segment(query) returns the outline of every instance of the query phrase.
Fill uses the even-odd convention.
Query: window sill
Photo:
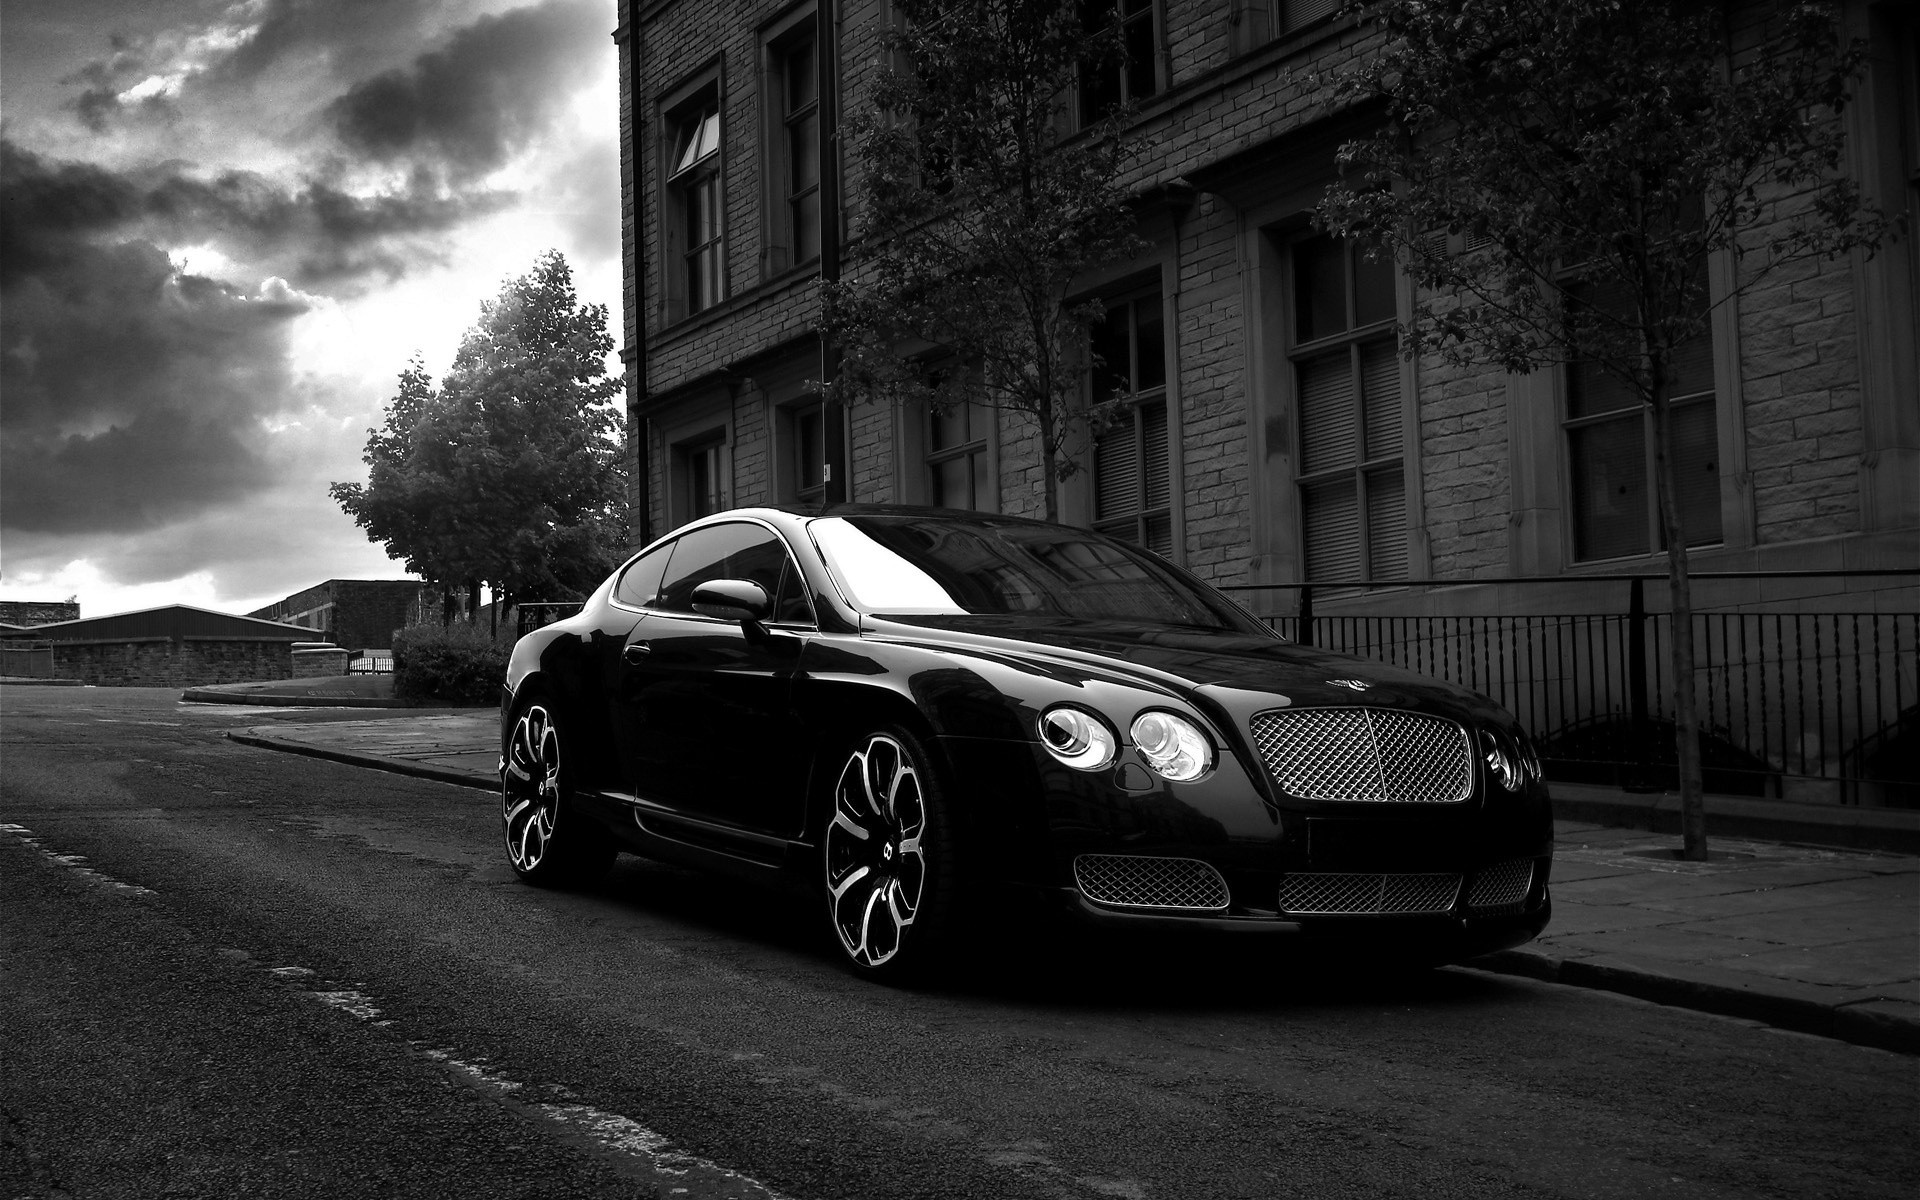
[[[814,260],[772,277],[749,289],[735,294],[713,306],[693,314],[663,322],[656,332],[659,344],[665,346],[754,307],[777,294],[795,289],[817,279],[819,275],[819,261]]]

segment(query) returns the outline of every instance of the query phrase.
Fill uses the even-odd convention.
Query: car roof
[[[713,518],[751,515],[808,520],[823,517],[894,516],[952,520],[958,522],[976,522],[1013,523],[1037,525],[1057,524],[1035,518],[971,510],[918,505],[879,503],[839,503],[824,506],[795,504],[750,507],[713,514]]]

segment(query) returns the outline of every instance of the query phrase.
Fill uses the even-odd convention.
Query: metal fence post
[[[1637,576],[1630,581],[1627,639],[1627,668],[1628,700],[1633,753],[1631,775],[1622,783],[1626,791],[1651,792],[1661,790],[1654,777],[1649,758],[1649,748],[1652,735],[1648,711],[1646,656],[1646,613],[1642,578]]]
[[[1303,586],[1300,590],[1300,596],[1297,619],[1296,643],[1305,646],[1311,646],[1315,644],[1313,628],[1313,599],[1311,587]]]

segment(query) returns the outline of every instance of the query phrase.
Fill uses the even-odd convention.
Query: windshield
[[[1266,633],[1265,629],[1224,598],[1190,580],[1152,554],[1080,530],[982,517],[878,515],[822,518],[808,524],[815,543],[854,604],[864,611],[889,615],[977,615],[1034,614],[1085,619],[1113,620]]]

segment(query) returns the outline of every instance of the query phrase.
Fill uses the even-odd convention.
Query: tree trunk
[[[1056,410],[1051,390],[1051,376],[1043,372],[1041,393],[1038,398],[1037,418],[1039,423],[1042,452],[1044,519],[1050,522],[1058,522],[1058,475],[1056,469],[1059,441],[1055,426]]]
[[[1682,857],[1690,861],[1704,861],[1709,858],[1704,807],[1704,793],[1695,692],[1692,616],[1687,546],[1678,505],[1671,454],[1669,393],[1670,351],[1663,345],[1650,354],[1651,402],[1654,417],[1656,489],[1667,555],[1672,630],[1670,656],[1675,714],[1675,735],[1681,803]]]
[[[467,621],[470,626],[476,624],[480,605],[481,585],[478,580],[468,579],[465,584],[467,599]]]

